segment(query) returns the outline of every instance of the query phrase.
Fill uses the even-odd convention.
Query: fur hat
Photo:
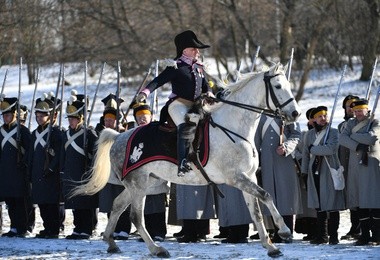
[[[326,115],[328,110],[326,106],[319,106],[315,108],[310,112],[310,118],[315,118],[319,116],[320,115]]]
[[[1,114],[8,113],[13,113],[15,112],[17,107],[17,103],[18,99],[16,97],[6,98],[5,96],[1,96],[3,97],[0,97],[0,108]]]
[[[175,59],[177,59],[181,56],[184,49],[189,48],[196,48],[200,49],[209,48],[210,46],[205,44],[198,40],[198,39],[194,32],[190,30],[186,30],[175,37],[174,42],[176,47],[177,55]]]

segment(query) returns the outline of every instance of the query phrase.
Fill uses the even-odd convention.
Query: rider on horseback
[[[178,176],[181,177],[187,172],[192,170],[187,160],[188,148],[191,144],[192,140],[188,140],[184,135],[186,128],[185,116],[195,101],[203,92],[209,96],[213,96],[211,89],[205,77],[204,69],[202,63],[198,60],[200,56],[200,50],[211,46],[201,43],[193,31],[187,30],[177,35],[174,40],[177,53],[173,66],[169,66],[146,86],[137,96],[137,102],[141,102],[145,100],[151,92],[166,83],[171,82],[172,86],[172,92],[169,97],[168,106],[168,112],[177,127],[177,144],[178,166]],[[198,123],[196,118],[193,123],[190,117],[191,124]]]

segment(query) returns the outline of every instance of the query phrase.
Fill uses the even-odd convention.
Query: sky
[[[0,237],[0,259],[148,259],[152,258],[146,246],[142,243],[137,241],[138,236],[131,236],[129,240],[116,242],[122,250],[121,254],[112,255],[107,253],[107,244],[101,240],[100,233],[104,231],[107,221],[105,213],[99,213],[99,223],[95,235],[90,240],[80,241],[64,240],[64,236],[72,233],[72,215],[70,211],[66,211],[67,215],[64,232],[59,239],[50,240],[33,238],[42,228],[41,220],[37,210],[37,217],[36,226],[30,238],[6,238]],[[177,243],[171,234],[179,231],[181,227],[168,225],[168,239],[160,244],[166,248],[174,259],[267,259],[267,252],[257,240],[252,240],[247,244],[221,244],[220,240],[211,238],[219,233],[217,220],[211,220],[211,233],[207,242],[184,244]],[[303,234],[294,233],[294,240],[293,244],[277,244],[284,255],[279,259],[380,259],[380,247],[366,246],[356,247],[352,246],[353,241],[342,241],[337,245],[312,245],[302,240]],[[307,84],[303,98],[299,103],[304,112],[311,107],[321,105],[327,106],[331,112],[341,76],[341,71],[327,69],[322,71],[313,71]],[[337,100],[332,126],[336,127],[343,119],[342,101],[346,95],[353,94],[364,97],[369,82],[359,82],[361,68],[358,64],[353,70],[348,69],[342,81],[341,90]],[[90,125],[95,126],[102,112],[103,106],[100,100],[110,92],[115,92],[117,75],[113,68],[106,66],[103,79],[95,106]],[[66,102],[72,89],[76,89],[79,93],[83,92],[84,73],[82,64],[65,64],[66,80],[72,85],[66,87],[64,93]],[[41,68],[40,79],[37,86],[36,98],[40,97],[44,92],[54,92],[58,75],[59,64],[49,67]],[[9,70],[4,92],[7,97],[17,96],[19,83],[18,79],[19,68],[15,66],[2,66],[0,70],[0,85],[3,82],[5,71]],[[120,108],[126,110],[138,87],[131,84],[129,78],[121,78],[122,86],[121,95],[125,101]],[[30,109],[35,85],[27,85],[26,69],[22,68],[22,76],[21,103],[26,104]],[[341,220],[339,230],[339,237],[347,233],[350,227],[348,210],[341,212]],[[92,77],[87,76],[88,96],[93,97],[99,78],[99,72]],[[5,206],[2,204],[4,223],[2,228],[5,233],[9,230],[9,220]],[[159,102],[160,106],[165,102],[169,91],[159,91]],[[370,107],[372,107],[378,83],[374,82],[371,91]],[[303,113],[298,121],[302,129],[306,129],[306,119]],[[31,130],[37,127],[33,117]],[[67,125],[66,118],[63,118],[63,126]],[[254,233],[251,227],[250,235]],[[292,72],[296,78],[296,72]],[[130,88],[124,88],[128,84]],[[128,115],[131,121],[132,115]]]

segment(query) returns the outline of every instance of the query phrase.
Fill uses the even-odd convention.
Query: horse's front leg
[[[255,224],[259,234],[260,240],[264,248],[265,247],[268,251],[268,255],[272,257],[275,257],[282,256],[282,252],[274,245],[270,239],[265,227],[262,214],[259,206],[258,199],[256,198],[252,195],[245,192],[243,192],[244,197],[250,212],[252,218]]]
[[[120,253],[121,251],[114,241],[113,234],[120,216],[125,210],[129,205],[131,199],[128,190],[124,189],[124,191],[119,194],[115,199],[113,203],[112,209],[108,221],[106,228],[106,229],[103,234],[103,240],[107,242],[109,246],[107,250],[107,252],[112,253]]]
[[[164,258],[169,258],[170,256],[169,252],[164,248],[160,246],[157,245],[152,239],[145,228],[143,215],[144,203],[145,194],[139,193],[137,189],[136,191],[135,189],[134,198],[131,205],[131,221],[135,226],[137,230],[141,237],[144,241],[152,255]],[[143,189],[139,189],[140,191]]]
[[[250,179],[245,173],[239,173],[235,175],[231,185],[255,197],[263,203],[270,211],[276,225],[279,229],[278,233],[284,240],[291,238],[291,234],[290,230],[286,225],[281,215],[280,215],[273,202],[273,200],[269,193],[267,192]],[[261,211],[257,210],[259,209],[258,201],[254,200],[245,194],[246,202],[251,214],[253,220],[258,219],[258,225],[263,227],[262,218]],[[263,230],[261,235],[264,235],[261,239],[263,244],[268,250],[268,255],[273,256],[278,256],[279,253],[281,253],[273,244],[266,242],[266,231]]]

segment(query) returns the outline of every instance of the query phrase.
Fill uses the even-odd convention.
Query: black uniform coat
[[[177,63],[177,69],[173,66],[169,66],[152,81],[147,85],[146,89],[152,92],[159,87],[166,83],[171,82],[172,86],[172,92],[178,97],[191,101],[193,101],[197,98],[203,93],[209,92],[210,88],[205,77],[204,72],[203,65],[196,63],[190,65],[178,58]]]
[[[87,158],[76,149],[83,149],[84,145],[84,140],[83,133],[78,136],[69,144],[68,141],[68,135],[72,136],[84,129],[83,124],[74,130],[70,128],[63,133],[63,150],[61,155],[62,171],[61,169],[62,175],[63,193],[65,201],[65,209],[90,209],[97,208],[98,204],[98,195],[88,196],[77,196],[69,199],[68,196],[74,188],[81,184],[79,182],[86,178],[85,172],[91,167],[91,159],[93,155],[94,146],[97,138],[95,131],[91,129],[87,129]],[[85,169],[85,160],[87,160],[87,169]]]
[[[60,202],[61,187],[60,182],[60,166],[59,162],[62,145],[62,133],[60,129],[55,126],[51,128],[51,133],[49,139],[49,157],[47,162],[46,159],[46,142],[49,134],[48,129],[49,123],[44,126],[38,126],[32,133],[29,157],[29,167],[32,185],[32,201],[36,204],[54,204]],[[42,133],[44,134],[41,140],[38,136]],[[45,170],[45,164],[50,169],[49,171]]]
[[[20,158],[20,162],[18,162],[18,153],[17,144],[15,147],[11,142],[12,137],[16,144],[17,142],[17,131],[13,130],[17,128],[17,123],[15,122],[10,125],[10,128],[6,125],[1,126],[0,141],[1,146],[0,153],[0,197],[4,198],[8,197],[23,197],[29,195],[29,179],[26,165],[27,161],[26,155],[28,151],[30,142],[31,134],[27,127],[20,125],[20,146],[24,152]],[[15,133],[6,142],[4,139],[7,133],[12,131]]]

